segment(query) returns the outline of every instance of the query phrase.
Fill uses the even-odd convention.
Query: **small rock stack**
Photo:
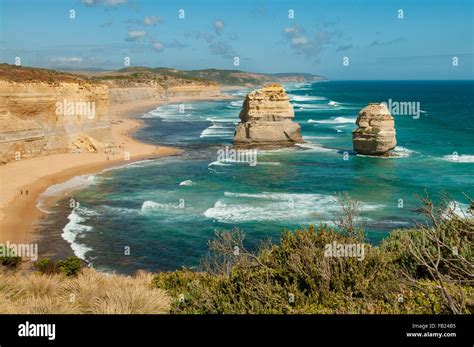
[[[240,116],[241,121],[237,126],[234,135],[234,145],[286,145],[298,142],[302,142],[301,132],[299,124],[291,120],[294,118],[294,111],[285,90],[283,86],[279,84],[269,84],[260,89],[253,91],[246,96]]]
[[[388,151],[394,149],[396,145],[396,134],[394,126],[394,120],[385,104],[371,103],[359,112],[356,124],[359,125],[357,129],[353,131],[353,145],[354,151],[360,154],[380,156],[388,155]]]

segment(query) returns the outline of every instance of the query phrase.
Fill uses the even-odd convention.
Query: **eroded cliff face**
[[[279,84],[270,84],[262,88],[249,93],[245,98],[240,116],[241,122],[237,125],[234,136],[234,144],[239,145],[286,145],[298,142],[302,142],[300,127],[298,123],[291,121],[294,117],[294,111],[284,88]]]
[[[129,84],[119,83],[115,81],[106,81],[104,82],[109,88],[110,101],[114,103],[125,103],[130,101],[156,99],[157,100],[166,100],[171,97],[184,96],[214,96],[220,94],[220,87],[216,84],[193,83],[177,85],[172,85],[165,88],[160,84],[153,81]]]
[[[192,84],[188,84],[175,86],[170,86],[172,87],[166,89],[165,95],[166,97],[183,96],[216,96],[220,95],[220,89],[218,84],[203,84],[196,83]]]
[[[111,121],[109,114],[109,103],[124,103],[143,100],[167,100],[171,97],[184,96],[212,96],[220,94],[219,85],[212,81],[193,78],[186,78],[168,74],[152,73],[145,69],[143,74],[127,73],[115,73],[93,77],[44,69],[24,67],[0,63],[0,165],[15,160],[50,154],[85,152],[113,152],[115,146],[111,132]]]
[[[108,87],[100,84],[72,80],[56,82],[46,81],[22,81],[0,80],[0,162],[5,163],[12,160],[32,157],[41,155],[70,152],[96,151],[105,150],[113,144],[110,129],[109,112],[109,96]]]

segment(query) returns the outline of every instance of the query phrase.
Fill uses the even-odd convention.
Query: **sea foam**
[[[96,182],[96,175],[83,175],[81,176],[77,176],[67,181],[57,184],[51,186],[46,189],[41,195],[48,196],[55,196],[59,195],[64,192],[84,188]]]
[[[332,152],[336,153],[337,151],[336,149],[326,148],[318,144],[309,142],[304,142],[306,143],[297,143],[296,146],[302,148],[306,150],[318,152]]]
[[[414,153],[417,153],[414,151],[401,146],[397,146],[393,149],[392,153],[399,157],[408,157]]]
[[[213,125],[207,128],[201,132],[200,137],[200,138],[211,137],[230,137],[234,134],[234,130],[233,126],[225,126],[218,124],[213,124]]]
[[[334,118],[321,120],[316,120],[310,119],[306,122],[310,123],[327,124],[344,124],[348,123],[355,124],[356,120],[356,118],[344,117],[338,117]]]
[[[474,155],[446,155],[441,158],[441,159],[446,161],[462,163],[474,163]]]
[[[321,194],[287,193],[264,192],[260,193],[246,193],[224,192],[224,199],[219,199],[214,205],[203,213],[205,217],[213,219],[223,223],[233,223],[253,221],[276,221],[280,220],[293,221],[300,223],[306,223],[317,222],[330,223],[340,210],[340,203],[334,196]],[[382,205],[362,204],[362,210],[372,210],[382,208]]]
[[[73,209],[71,213],[67,217],[69,221],[64,227],[61,235],[63,239],[69,243],[71,248],[76,256],[81,259],[86,260],[86,253],[92,250],[92,248],[78,242],[78,240],[83,234],[83,233],[92,231],[93,227],[82,224],[88,219],[83,216],[88,215],[94,215],[94,212],[83,207],[79,207]]]
[[[312,96],[307,96],[293,95],[290,100],[295,101],[315,101],[328,100],[324,97]]]
[[[441,215],[444,219],[445,218],[451,219],[454,215],[462,219],[472,218],[472,214],[470,211],[470,205],[468,204],[461,203],[455,200],[451,201],[450,201],[446,209]]]

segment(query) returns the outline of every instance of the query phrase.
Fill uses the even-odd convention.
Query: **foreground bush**
[[[42,274],[54,274],[59,273],[59,270],[55,261],[50,258],[45,257],[39,260],[34,263],[34,266],[37,271]]]
[[[67,276],[75,276],[78,274],[82,267],[82,261],[80,258],[74,257],[69,257],[63,260],[62,260],[57,263],[57,266],[60,272],[64,273]]]
[[[157,274],[154,278],[154,286],[165,289],[173,296],[172,313],[429,313],[447,313],[449,309],[437,292],[432,288],[422,291],[403,280],[396,268],[397,255],[364,243],[364,260],[359,260],[354,257],[331,257],[325,255],[325,246],[334,242],[341,244],[351,244],[360,242],[360,238],[335,232],[324,226],[317,229],[312,227],[294,232],[284,232],[279,245],[268,244],[260,249],[257,255],[250,255],[244,248],[222,240],[222,234],[217,233],[217,241],[221,246],[221,252],[227,245],[229,252],[238,246],[241,251],[231,259],[233,253],[228,253],[223,266],[221,269],[214,269],[213,273],[184,270]],[[224,236],[226,240],[243,240],[241,232],[237,230],[232,232],[233,236]],[[431,282],[426,278],[425,283]]]
[[[474,222],[471,211],[464,215],[459,215],[449,199],[436,206],[427,197],[422,200],[423,206],[417,211],[428,217],[427,223],[418,225],[413,229],[392,232],[378,248],[364,243],[364,233],[354,225],[359,205],[352,201],[346,195],[341,197],[341,208],[344,214],[336,223],[338,228],[337,232],[327,226],[313,227],[292,232],[283,232],[279,245],[265,243],[255,254],[246,250],[244,243],[245,234],[238,230],[231,232],[217,232],[215,239],[209,242],[210,254],[203,265],[202,272],[184,270],[154,275],[155,287],[165,289],[173,296],[172,312],[179,313],[421,313],[429,314],[448,313],[474,313],[473,239],[474,235]],[[328,245],[357,245],[364,250],[363,258],[352,255],[334,256],[327,252]]]
[[[453,313],[464,313],[474,310],[474,298],[471,291],[474,286],[474,222],[471,209],[460,214],[449,198],[436,207],[428,198],[424,198],[420,211],[429,218],[430,224],[419,224],[413,229],[394,231],[381,245],[382,251],[394,254],[397,268],[402,277],[413,284],[438,291]],[[426,278],[430,282],[421,282]]]
[[[7,249],[5,245],[0,245],[0,263],[1,265],[7,267],[5,268],[13,269],[17,267],[21,262],[21,257],[15,255],[15,252],[11,249]]]
[[[67,276],[74,276],[78,275],[84,263],[80,258],[76,257],[69,257],[62,260],[56,261],[49,258],[45,258],[41,259],[34,263],[34,267],[35,267],[37,271],[43,274],[57,274],[62,273]]]

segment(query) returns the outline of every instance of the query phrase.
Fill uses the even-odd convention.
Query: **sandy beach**
[[[26,243],[32,239],[37,221],[44,214],[37,206],[38,196],[46,190],[49,186],[64,182],[76,176],[95,173],[107,168],[124,165],[136,161],[174,155],[182,153],[181,149],[141,143],[132,138],[132,134],[144,124],[137,118],[143,113],[152,110],[162,104],[201,100],[231,98],[226,95],[212,96],[174,97],[164,100],[139,100],[127,103],[110,105],[111,131],[115,142],[119,148],[113,153],[69,153],[44,156],[11,162],[0,167],[0,243]],[[126,158],[127,151],[130,159]]]

